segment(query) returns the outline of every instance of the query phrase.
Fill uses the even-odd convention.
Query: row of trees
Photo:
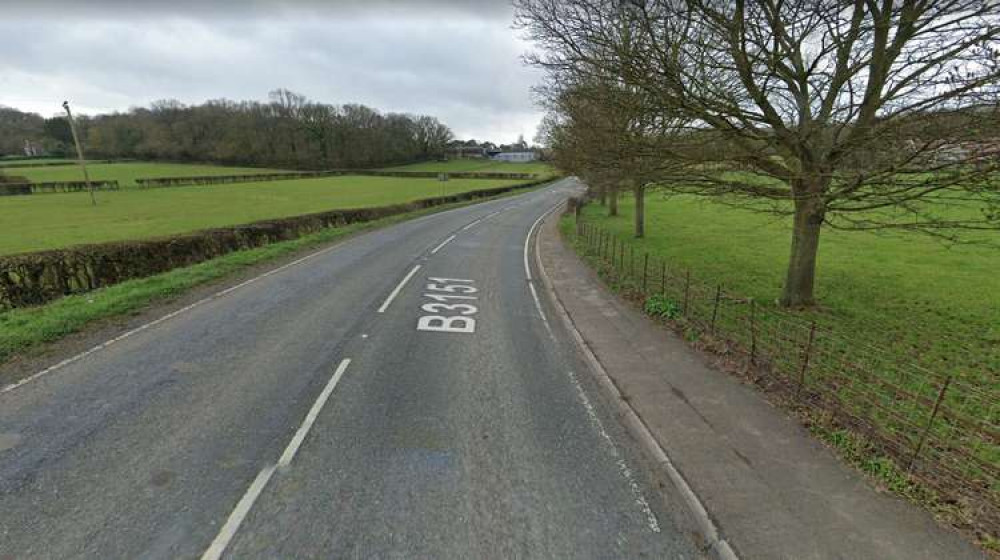
[[[669,193],[694,193],[753,210],[792,215],[791,250],[781,302],[787,306],[812,306],[819,240],[824,228],[861,229],[902,228],[949,236],[963,229],[997,228],[1000,223],[1000,191],[994,178],[1000,147],[1000,5],[979,0],[847,0],[839,2],[785,0],[515,0],[518,23],[541,49],[528,60],[547,70],[548,79],[540,91],[550,111],[542,129],[558,164],[610,198],[610,211],[615,213],[618,190],[629,189],[636,193],[636,235],[643,235],[643,194],[651,185]]]
[[[313,102],[298,94],[285,90],[270,93],[269,102],[217,100],[190,106],[174,101],[159,101],[146,108],[135,108],[127,112],[79,118],[79,125],[89,157],[126,158],[212,162],[303,169],[379,166],[394,163],[404,163],[441,157],[452,136],[450,129],[433,117],[393,113],[384,114],[360,104],[334,105]],[[50,153],[72,152],[72,142],[65,119],[59,117],[47,120],[35,115],[26,115],[34,124],[33,128],[8,129],[0,119],[1,153],[21,153],[26,139],[42,142]]]

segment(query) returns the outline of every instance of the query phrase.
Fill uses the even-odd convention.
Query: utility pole
[[[92,205],[96,206],[96,199],[92,183],[91,184],[85,162],[84,155],[73,116],[70,109],[68,101],[64,101],[63,106],[67,114],[78,157],[78,161],[83,173],[86,185],[90,195]]]

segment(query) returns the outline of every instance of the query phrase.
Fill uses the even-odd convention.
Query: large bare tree
[[[722,201],[794,216],[790,257],[781,302],[788,307],[813,305],[817,255],[822,227],[857,229],[903,228],[945,235],[962,228],[997,228],[999,193],[994,179],[1000,138],[996,133],[998,117],[1000,4],[982,0],[759,0],[516,0],[518,21],[542,50],[532,61],[561,76],[611,76],[646,93],[654,110],[682,116],[692,123],[687,148],[672,155],[688,159],[692,180],[668,185],[677,191],[719,196]]]

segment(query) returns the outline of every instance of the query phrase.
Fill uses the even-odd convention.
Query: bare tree
[[[634,235],[641,238],[645,235],[645,197],[648,185],[678,174],[680,158],[670,156],[678,131],[682,129],[679,122],[663,113],[649,110],[645,94],[618,81],[599,82],[591,80],[583,83],[550,82],[548,90],[560,89],[549,106],[558,134],[554,135],[553,150],[562,167],[593,182],[602,195],[610,198],[609,215],[616,215],[619,192],[631,192],[634,200]]]
[[[682,115],[692,124],[685,147],[672,154],[691,163],[691,180],[668,185],[677,191],[716,196],[727,203],[794,216],[791,251],[781,302],[788,307],[812,305],[821,228],[867,229],[902,228],[947,236],[959,228],[997,228],[996,137],[983,133],[998,121],[1000,6],[983,0],[856,0],[833,2],[810,0],[517,0],[518,22],[544,50],[532,60],[556,74],[610,75],[648,94],[653,110]]]

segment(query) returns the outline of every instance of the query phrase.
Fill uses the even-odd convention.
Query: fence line
[[[119,184],[117,180],[93,180],[88,183],[83,181],[72,181],[25,183],[0,183],[0,196],[10,196],[75,192],[82,192],[90,189],[103,191],[112,190],[119,190]]]
[[[994,535],[1000,534],[1000,390],[955,376],[934,372],[901,357],[789,312],[728,292],[722,285],[699,282],[688,270],[679,270],[664,259],[645,252],[636,258],[634,246],[607,230],[581,220],[577,214],[576,239],[584,254],[597,262],[598,269],[628,293],[641,299],[648,313],[668,319],[691,336],[699,337],[708,347],[738,365],[754,382],[835,429],[847,429],[861,436],[894,461],[901,470],[937,491],[944,500],[962,504],[979,527]]]

